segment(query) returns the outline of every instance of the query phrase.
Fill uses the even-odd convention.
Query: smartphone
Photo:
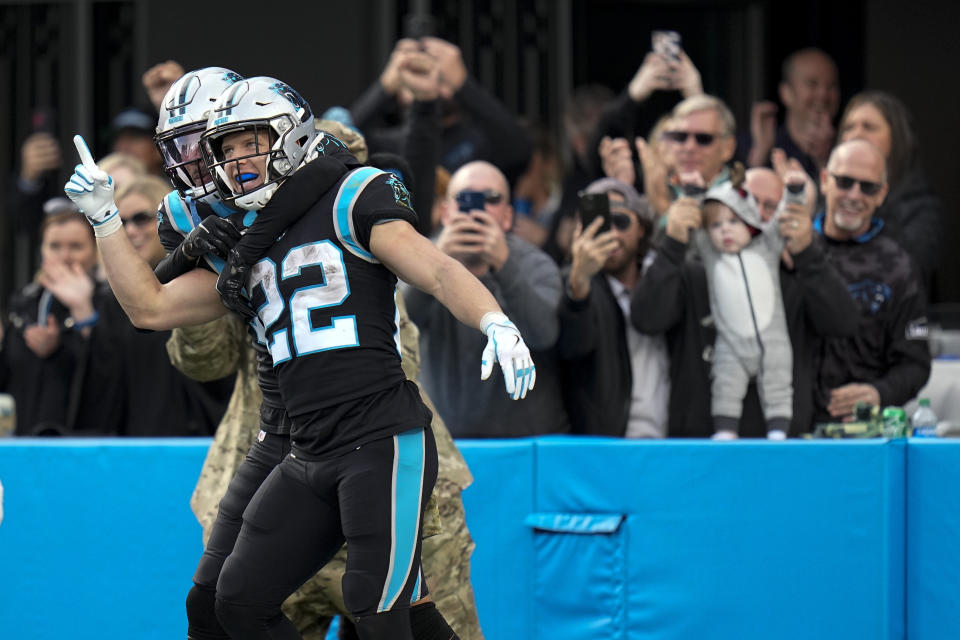
[[[785,187],[784,200],[786,204],[794,204],[805,205],[806,203],[805,182],[790,182]]]
[[[597,233],[597,234],[609,231],[611,227],[611,220],[609,200],[608,194],[604,193],[593,194],[585,193],[581,193],[579,199],[578,210],[582,226],[585,229],[596,217],[602,217],[603,221]]]
[[[466,213],[475,210],[485,210],[485,193],[482,191],[473,191],[465,190],[456,195],[456,199],[459,211]]]
[[[675,62],[679,62],[682,49],[681,40],[681,36],[678,31],[666,30],[656,30],[652,32],[651,39],[652,50],[666,59]]]
[[[687,183],[683,183],[679,186],[679,190],[682,196],[697,200],[698,202],[702,202],[707,192],[707,188],[696,184]]]
[[[403,22],[403,37],[418,40],[421,38],[434,36],[436,31],[434,18],[430,14],[414,13],[405,15]]]

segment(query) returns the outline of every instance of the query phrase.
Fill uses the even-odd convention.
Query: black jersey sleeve
[[[364,250],[369,251],[370,234],[374,225],[391,220],[404,220],[416,228],[418,224],[417,214],[413,210],[409,193],[404,183],[391,173],[381,173],[371,179],[358,194],[352,210],[352,223],[356,241]]]

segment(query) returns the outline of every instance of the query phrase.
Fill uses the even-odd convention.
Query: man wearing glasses
[[[586,190],[587,194],[608,194],[610,214],[610,230],[600,231],[602,217],[597,217],[584,228],[578,224],[572,243],[572,264],[565,278],[566,289],[559,313],[561,328],[558,350],[566,371],[564,391],[573,431],[581,434],[639,438],[661,438],[666,436],[669,392],[669,359],[663,335],[644,335],[630,324],[630,296],[653,256],[649,250],[653,226],[653,211],[648,202],[631,186],[613,178],[604,178],[591,183]]]
[[[858,329],[854,337],[829,339],[824,342],[816,394],[816,420],[833,421],[850,418],[858,401],[880,406],[905,404],[924,386],[930,374],[930,356],[925,310],[925,296],[911,260],[894,238],[884,234],[882,220],[873,216],[888,192],[884,156],[870,143],[863,140],[852,140],[835,147],[821,176],[821,186],[826,202],[826,211],[816,216],[815,227],[825,238],[828,257],[845,281],[859,311]]]
[[[728,107],[719,99],[708,95],[698,95],[685,99],[673,109],[671,126],[663,135],[672,148],[675,161],[675,176],[670,182],[675,197],[684,194],[684,184],[707,188],[729,179],[727,164],[732,158],[736,147],[734,118]]]
[[[409,316],[420,329],[423,360],[420,379],[454,437],[469,438],[516,437],[568,431],[568,424],[563,408],[553,349],[560,331],[556,312],[563,292],[558,267],[547,254],[510,232],[513,220],[508,183],[500,170],[488,162],[474,161],[462,166],[451,177],[441,218],[443,229],[435,240],[437,248],[460,262],[487,287],[521,332],[532,353],[537,370],[536,388],[523,403],[503,402],[497,395],[486,392],[491,385],[477,385],[475,363],[466,363],[464,356],[475,351],[477,341],[434,297],[411,287],[405,291]]]

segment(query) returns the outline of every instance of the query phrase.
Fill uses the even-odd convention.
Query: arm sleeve
[[[526,170],[533,148],[531,136],[514,115],[494,96],[470,75],[455,96],[458,103],[470,112],[474,122],[482,129],[487,141],[491,146],[491,158],[485,158],[502,170],[511,185]]]
[[[375,121],[397,106],[396,100],[385,93],[378,77],[356,100],[350,107],[351,116],[358,129],[365,131],[377,122]]]
[[[238,369],[246,338],[241,319],[233,314],[228,314],[212,321],[201,325],[174,329],[166,344],[167,353],[173,366],[189,377],[202,382],[216,380],[232,374]]]
[[[682,321],[685,310],[686,290],[687,282],[684,276],[686,245],[668,236],[664,236],[663,241],[656,257],[636,286],[631,297],[631,324],[639,331],[646,334],[656,334],[663,333]]]
[[[298,221],[324,193],[332,187],[347,171],[346,166],[337,159],[327,156],[322,156],[305,164],[280,187],[264,208],[259,211],[256,219],[236,245],[235,249],[245,265],[251,265],[261,258],[274,243],[279,235]]]
[[[415,191],[412,195],[415,209],[420,212],[418,230],[426,237],[430,237],[433,231],[431,217],[436,179],[436,168],[439,163],[441,154],[441,127],[437,100],[436,101],[414,102],[411,111],[404,149],[404,154],[412,169],[415,179]]]
[[[793,256],[796,280],[799,285],[804,314],[808,321],[813,332],[822,337],[840,337],[851,336],[855,333],[859,314],[845,283],[832,265],[828,261],[817,238],[803,251]]]
[[[922,292],[916,283],[911,282],[907,287],[887,330],[890,340],[886,353],[889,365],[886,374],[881,378],[872,382],[880,394],[882,406],[891,405],[901,406],[914,397],[926,383],[930,375],[931,360],[928,339],[919,339],[912,335],[914,329],[926,331],[925,305]]]
[[[642,103],[635,103],[624,90],[620,96],[606,107],[589,141],[588,152],[588,171],[593,179],[603,177],[602,162],[599,155],[599,145],[602,138],[607,135],[612,138],[623,137],[629,141],[636,172],[635,185],[639,191],[643,191],[643,177],[642,168],[633,141],[638,136],[646,137],[658,118],[663,114],[670,112],[679,100],[679,93],[657,91]]]
[[[597,327],[595,303],[597,294],[597,283],[595,279],[591,282],[590,292],[584,300],[573,300],[569,295],[567,287],[567,277],[564,276],[564,292],[561,302],[559,312],[560,331],[557,345],[559,356],[563,359],[574,359],[582,357],[594,351],[596,344]]]
[[[562,282],[558,267],[545,253],[531,246],[525,251],[518,251],[518,244],[524,242],[514,238],[510,245],[510,255],[501,269],[492,276],[500,286],[500,302],[506,315],[517,325],[530,349],[543,350],[554,346],[559,334],[559,324],[558,311],[562,295]]]

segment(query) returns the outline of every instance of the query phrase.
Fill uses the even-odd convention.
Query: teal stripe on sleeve
[[[335,220],[338,236],[347,248],[353,253],[369,261],[376,261],[375,257],[368,251],[361,247],[354,236],[352,222],[352,214],[354,203],[361,193],[364,186],[383,171],[370,167],[363,167],[351,173],[341,187],[337,199],[335,211]]]

